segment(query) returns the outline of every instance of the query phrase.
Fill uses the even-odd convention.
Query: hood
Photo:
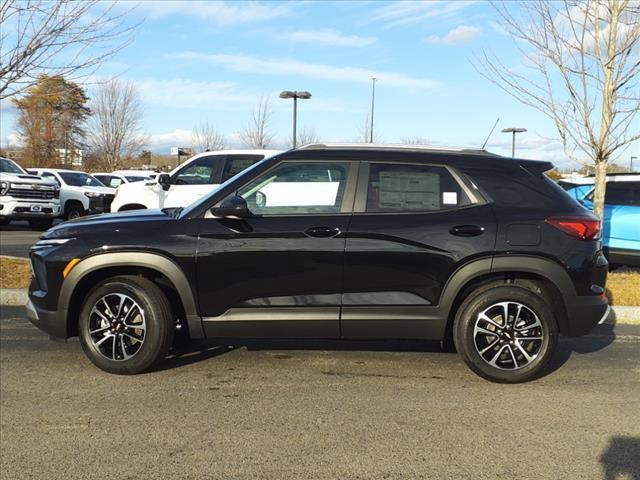
[[[104,214],[87,216],[64,222],[48,230],[41,238],[45,239],[56,238],[66,238],[80,235],[86,232],[91,232],[94,236],[97,229],[103,228],[111,232],[116,231],[121,227],[124,228],[135,225],[139,228],[139,226],[146,222],[171,221],[176,221],[175,217],[171,215],[171,211],[165,212],[161,210],[134,210],[118,213]]]
[[[46,180],[40,177],[35,175],[25,174],[17,174],[4,172],[0,172],[0,180],[9,182],[31,184],[37,184],[51,186],[58,186],[50,180]]]

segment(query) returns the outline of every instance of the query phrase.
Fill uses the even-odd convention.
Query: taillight
[[[546,219],[545,222],[573,237],[584,241],[597,239],[600,232],[600,222],[596,217],[590,216],[580,216],[578,217],[551,217]]]

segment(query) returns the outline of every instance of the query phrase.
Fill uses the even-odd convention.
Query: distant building
[[[59,148],[55,150],[57,150],[58,156],[58,160],[60,165],[72,167],[82,167],[83,163],[83,151],[80,149],[69,149]]]

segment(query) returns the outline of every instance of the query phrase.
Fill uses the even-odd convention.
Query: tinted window
[[[47,172],[43,172],[40,176],[47,179],[54,181],[57,185],[61,185],[59,181],[54,174]]]
[[[467,195],[448,170],[445,167],[396,164],[385,164],[371,163],[370,168],[370,174],[368,190],[366,212],[429,211],[451,209],[471,204]]]
[[[173,183],[177,185],[209,184],[213,183],[211,179],[214,167],[215,156],[209,156],[205,157],[202,157],[190,163],[180,170],[173,178]]]
[[[10,173],[15,174],[24,174],[25,172],[17,164],[10,160],[4,158],[0,158],[0,172]]]
[[[256,162],[263,159],[264,155],[227,155],[225,163],[222,178],[222,182],[224,182],[247,168]]]
[[[144,181],[148,179],[148,177],[138,176],[127,176],[129,175],[125,176],[128,182],[135,182]]]
[[[92,176],[82,172],[59,172],[60,176],[67,185],[80,187],[84,186],[99,187],[104,186],[102,183]]]
[[[320,163],[312,162],[285,162],[255,179],[240,190],[239,194],[246,199],[250,212],[257,214],[327,214],[340,212],[347,178],[348,164],[343,162]]]
[[[122,179],[118,177],[112,176],[108,176],[105,175],[101,176],[95,176],[95,179],[96,178],[105,185],[112,188],[116,188],[122,184],[123,183],[124,183]]]
[[[605,196],[605,203],[615,205],[621,205],[640,206],[640,182],[611,182],[607,184],[607,188]]]

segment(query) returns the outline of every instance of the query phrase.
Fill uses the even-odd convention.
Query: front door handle
[[[312,237],[325,238],[329,238],[334,237],[341,233],[340,229],[338,227],[321,226],[317,227],[312,227],[304,231],[305,235]]]
[[[475,225],[458,225],[460,226],[455,226],[450,229],[450,234],[463,237],[469,237],[478,236],[484,233],[485,229],[484,227]]]

